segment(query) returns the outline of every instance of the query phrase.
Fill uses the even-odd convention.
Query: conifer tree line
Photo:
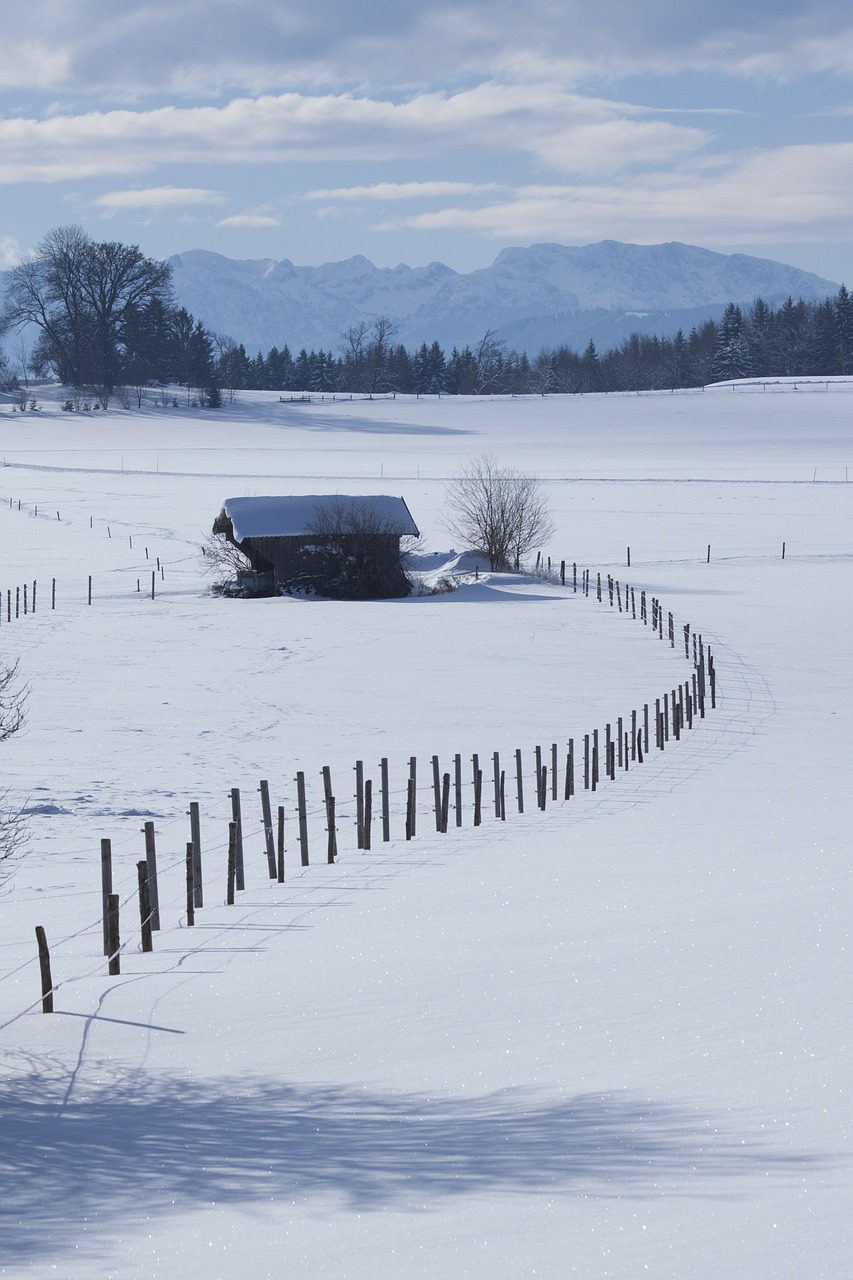
[[[635,333],[601,354],[592,339],[582,354],[563,344],[532,357],[510,349],[489,329],[477,344],[445,352],[436,340],[411,350],[395,340],[395,324],[385,316],[352,325],[342,336],[338,350],[291,351],[287,343],[251,357],[241,343],[213,333],[174,300],[169,264],[146,258],[136,246],[94,242],[80,227],[51,230],[28,259],[5,273],[0,333],[36,332],[35,344],[17,363],[40,377],[52,376],[71,388],[89,388],[105,402],[118,390],[181,384],[213,407],[242,389],[324,394],[532,394],[673,389],[744,377],[825,376],[853,374],[853,301],[843,285],[835,296],[816,303],[789,298],[777,308],[759,298],[746,308],[730,303],[721,318],[665,338]]]

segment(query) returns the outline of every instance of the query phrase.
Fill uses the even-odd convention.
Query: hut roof
[[[351,511],[361,512],[366,510],[378,517],[387,528],[387,532],[400,536],[408,535],[417,536],[419,532],[403,498],[384,495],[355,496],[335,494],[331,495],[263,496],[228,498],[223,505],[223,512],[231,521],[234,537],[238,542],[251,537],[289,537],[310,534],[320,510],[330,509],[345,516]]]

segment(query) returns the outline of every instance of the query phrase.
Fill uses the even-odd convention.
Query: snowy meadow
[[[282,401],[252,392],[214,412],[183,407],[67,414],[48,388],[34,414],[0,404],[0,660],[18,663],[29,690],[26,729],[1,746],[4,784],[28,813],[30,841],[0,897],[0,1276],[73,1280],[277,1277],[606,1277],[843,1279],[853,1274],[851,1027],[851,693],[849,671],[853,538],[853,382],[737,384],[689,393],[570,397]],[[236,600],[211,596],[198,547],[227,496],[323,493],[403,495],[423,535],[413,563],[424,584],[455,576],[456,591],[367,604],[292,598]],[[446,486],[468,458],[486,452],[543,480],[557,529],[543,555],[626,581],[675,615],[676,648],[628,613],[534,574],[490,575],[442,525]],[[596,788],[535,806],[533,752],[582,740],[691,677],[680,639],[685,622],[714,650],[718,705],[687,733]],[[392,839],[356,848],[354,762],[378,785],[381,758],[389,759]],[[140,951],[136,872],[147,821],[156,827],[161,923],[151,954]],[[110,839],[123,945],[120,976],[108,977],[102,939],[100,845]],[[463,759],[464,824],[435,831],[431,757],[449,770],[455,753]],[[285,883],[269,879],[258,788],[262,778],[285,813]],[[230,789],[242,791],[247,887],[225,905]],[[200,810],[205,905],[186,923],[184,860],[191,802]],[[321,769],[329,766],[337,800],[338,862],[327,864]],[[35,925],[51,945],[56,1012],[42,1015]],[[294,806],[296,772],[306,774],[310,864],[301,865]],[[404,839],[409,757],[418,757],[418,835]],[[494,817],[491,753],[507,770],[507,821]],[[482,826],[472,827],[471,756],[485,769]],[[525,812],[516,812],[514,751],[524,757]],[[14,611],[26,583],[29,611]]]

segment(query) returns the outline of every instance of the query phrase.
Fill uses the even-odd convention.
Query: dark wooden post
[[[391,838],[390,833],[390,807],[388,759],[383,757],[380,762],[380,776],[382,823],[382,836],[383,842],[389,842]]]
[[[523,786],[522,754],[520,749],[516,749],[515,753],[516,767],[517,799],[518,813],[524,813]]]
[[[202,856],[200,830],[200,812],[198,802],[191,802],[189,808],[193,854],[194,905],[197,908],[203,908]]]
[[[261,798],[262,812],[269,877],[272,881],[276,879],[276,861],[272,818],[269,785],[267,780],[261,780],[259,786]]]
[[[501,769],[499,786],[500,806],[500,820],[505,822],[506,818],[505,782],[505,771]]]
[[[309,855],[306,802],[305,781],[304,772],[298,771],[296,776],[299,838],[301,857],[301,866],[309,866]]]
[[[277,848],[277,883],[284,883],[285,879],[285,807],[282,805],[278,807],[277,819],[278,817]]]
[[[588,733],[584,735],[584,790],[590,790],[590,736]]]
[[[571,799],[575,793],[574,772],[574,739],[570,738],[568,744],[568,750],[566,764],[565,799]]]
[[[102,902],[103,930],[103,944],[105,957],[110,955],[109,911],[109,898],[112,892],[111,840],[102,838],[101,843]]]
[[[363,848],[370,851],[371,845],[372,801],[372,779],[367,779],[364,785],[364,806],[363,829]]]
[[[55,611],[56,593],[56,579],[52,577],[51,600],[51,609]]]
[[[636,760],[636,750],[638,729],[637,728],[637,713],[635,709],[631,712],[631,761]]]
[[[442,788],[440,812],[440,828],[441,832],[446,833],[448,829],[450,790],[450,773],[445,773],[442,778]]]
[[[649,748],[649,705],[648,703],[644,705],[643,745],[643,749],[647,755],[648,754]]]
[[[336,862],[337,856],[336,831],[335,804],[335,797],[331,794],[326,801],[327,825],[327,863],[332,864]],[[282,858],[280,881],[284,880]]]
[[[551,752],[551,797],[554,802],[558,797],[558,747],[557,743],[552,743]]]
[[[226,905],[233,905],[235,900],[235,888],[237,853],[237,822],[231,821],[228,825],[229,832],[228,845],[227,876],[227,884]]]
[[[144,834],[147,872],[147,883],[150,905],[150,926],[152,930],[160,930],[159,901],[155,839],[154,821],[146,821],[143,830]]]
[[[119,895],[110,893],[108,897],[108,908],[107,912],[108,928],[108,972],[110,976],[116,976],[120,974],[120,902]]]
[[[481,820],[482,774],[482,770],[477,767],[474,777],[474,826],[480,826]]]
[[[241,801],[239,788],[232,788],[231,795],[232,819],[236,825],[237,842],[236,847],[236,861],[235,886],[238,891],[243,891],[245,887],[244,870],[244,856],[242,836]]]
[[[410,838],[414,839],[416,835],[416,816],[417,794],[417,757],[411,756],[409,763],[409,774],[411,785],[411,794],[410,823],[411,833]]]
[[[433,783],[434,801],[434,811],[436,831],[440,833],[442,829],[441,822],[441,784],[439,760],[438,755],[432,755],[432,762]]]
[[[565,587],[565,571],[566,567],[565,560],[561,560],[560,569],[561,585]]]
[[[140,919],[141,941],[143,953],[152,951],[153,947],[151,924],[151,907],[149,891],[148,870],[146,861],[142,860],[137,863],[138,881],[138,892]]]
[[[500,763],[499,752],[493,752],[494,799],[495,816],[500,819],[501,813],[500,790]]]
[[[41,981],[42,1001],[42,1013],[50,1013],[54,1012],[53,1000],[53,988],[49,950],[44,928],[40,925],[35,927],[35,932],[38,948]]]
[[[194,886],[193,863],[193,843],[191,841],[186,843],[186,860],[185,864],[186,878],[186,903],[187,927],[194,927]]]
[[[541,747],[537,745],[534,749],[535,785],[536,787],[537,807],[541,808],[542,766],[542,754]]]
[[[415,779],[410,775],[407,780],[407,797],[406,816],[405,837],[408,842],[413,838],[414,834],[415,789]]]
[[[461,754],[457,753],[454,757],[454,788],[455,810],[455,823],[457,827],[463,826],[462,792]]]
[[[621,769],[623,765],[623,719],[620,715],[617,719],[618,766]]]
[[[364,787],[363,762],[357,759],[355,767],[356,790],[355,794],[356,802],[356,815],[357,849],[365,848],[364,841]]]
[[[596,790],[600,780],[599,771],[599,729],[594,729],[593,734],[592,765],[592,790]]]

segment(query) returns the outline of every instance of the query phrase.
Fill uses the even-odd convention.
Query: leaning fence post
[[[35,931],[38,947],[42,995],[42,1013],[53,1013],[53,985],[52,981],[49,951],[44,928],[40,925],[35,927]]]
[[[138,882],[138,890],[141,937],[141,948],[144,953],[152,951],[153,947],[151,925],[151,909],[147,863],[144,859],[137,862]]]
[[[102,838],[101,843],[102,900],[103,931],[104,956],[110,956],[109,909],[109,898],[112,892],[111,840]]]
[[[276,879],[276,863],[270,797],[268,780],[261,780],[259,788],[261,794],[262,816],[264,826],[266,853],[268,861],[269,878],[272,880]]]
[[[150,903],[150,926],[152,930],[160,930],[159,905],[154,822],[146,820],[143,830],[145,842],[145,846],[147,873],[147,884]]]
[[[448,829],[449,806],[450,790],[450,773],[445,773],[442,778],[442,788],[440,814],[440,831],[446,833]]]

